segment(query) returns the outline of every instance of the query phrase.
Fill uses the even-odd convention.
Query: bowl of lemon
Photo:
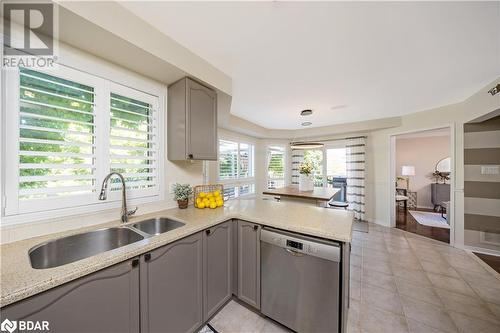
[[[199,208],[200,209],[208,208],[213,209],[224,206],[224,200],[222,196],[222,194],[220,190],[214,190],[216,191],[206,192],[199,192],[195,200],[195,207]]]

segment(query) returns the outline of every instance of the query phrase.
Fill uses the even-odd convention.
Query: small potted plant
[[[299,191],[312,191],[314,188],[314,181],[312,175],[313,170],[313,166],[312,163],[308,162],[304,162],[299,165],[299,174],[300,172],[299,181]]]
[[[193,192],[193,191],[192,187],[188,184],[183,184],[175,183],[173,186],[174,198],[178,203],[178,207],[181,209],[185,209],[188,207],[188,203],[189,197]]]

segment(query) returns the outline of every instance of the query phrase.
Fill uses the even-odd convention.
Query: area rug
[[[443,218],[440,213],[427,212],[423,211],[418,211],[410,210],[409,212],[419,224],[428,226],[433,227],[441,228],[450,229],[450,227],[447,222],[446,219]]]

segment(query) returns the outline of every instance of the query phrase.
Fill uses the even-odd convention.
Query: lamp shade
[[[402,166],[402,175],[405,176],[414,176],[415,174],[415,167],[413,166]]]

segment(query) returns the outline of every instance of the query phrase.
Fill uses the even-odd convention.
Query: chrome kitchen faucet
[[[110,178],[114,175],[118,176],[122,183],[122,200],[121,219],[122,223],[128,222],[128,217],[136,213],[137,207],[130,211],[127,210],[126,193],[126,186],[124,177],[120,173],[114,172],[110,172],[104,179],[102,184],[101,191],[99,196],[99,200],[107,200],[107,189],[108,183]]]

